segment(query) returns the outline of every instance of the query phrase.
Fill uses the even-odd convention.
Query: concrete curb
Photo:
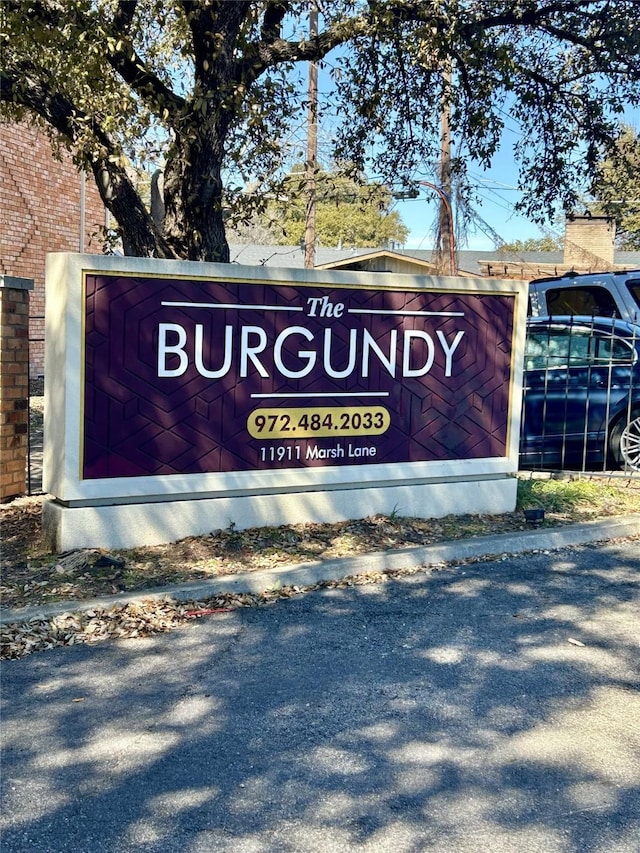
[[[221,593],[260,593],[279,584],[283,585],[310,586],[323,581],[339,580],[345,577],[371,572],[393,571],[489,557],[494,555],[523,553],[542,550],[554,550],[566,547],[640,535],[640,513],[616,518],[550,528],[520,531],[513,533],[474,537],[427,546],[376,552],[352,557],[293,565],[287,567],[225,576],[209,581],[201,581],[89,599],[68,601],[4,611],[0,612],[0,625],[54,617],[63,613],[107,608],[138,601],[169,598],[179,601],[203,600]]]

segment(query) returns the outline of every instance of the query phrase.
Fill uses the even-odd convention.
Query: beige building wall
[[[613,269],[614,262],[615,222],[605,217],[576,217],[567,218],[565,226],[564,265],[579,268],[588,268],[593,271]]]

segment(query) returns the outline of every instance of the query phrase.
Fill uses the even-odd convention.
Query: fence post
[[[33,289],[34,283],[32,279],[0,275],[0,454],[2,461],[0,468],[0,503],[25,493],[25,474],[28,443],[29,351],[29,291]]]

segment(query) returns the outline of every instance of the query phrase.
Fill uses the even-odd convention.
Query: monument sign
[[[44,509],[48,537],[60,547],[119,546],[166,541],[223,527],[333,520],[394,511],[404,515],[435,516],[453,512],[504,512],[515,504],[526,284],[493,280],[263,268],[64,254],[50,256],[47,274],[45,489],[53,496]]]

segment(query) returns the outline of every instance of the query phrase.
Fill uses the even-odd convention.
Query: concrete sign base
[[[169,543],[190,536],[204,535],[225,528],[241,529],[302,523],[332,523],[382,514],[424,518],[436,518],[452,514],[498,514],[513,511],[516,501],[517,479],[510,476],[482,480],[387,487],[219,498],[96,506],[70,507],[48,499],[43,506],[43,537],[52,551],[62,552],[87,547],[110,549]]]

